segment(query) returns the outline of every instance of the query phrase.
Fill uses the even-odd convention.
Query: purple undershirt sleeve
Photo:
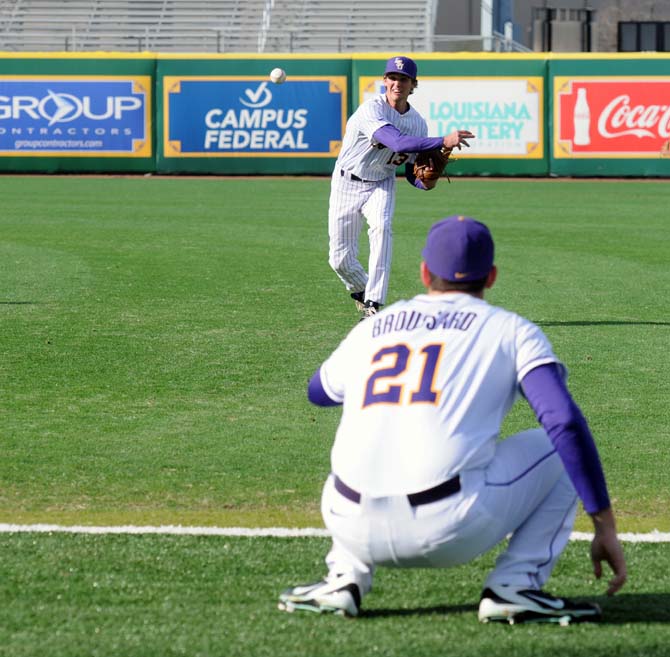
[[[308,384],[308,388],[307,392],[309,401],[315,405],[327,407],[328,406],[332,406],[341,405],[341,403],[330,398],[324,389],[321,381],[320,368],[313,375]]]
[[[593,514],[609,507],[610,503],[605,478],[596,446],[586,420],[578,406],[572,398],[565,384],[562,371],[557,364],[551,363],[534,368],[522,379],[521,386],[524,394],[539,421],[548,434],[559,455],[587,513]]]
[[[373,135],[375,140],[397,153],[407,153],[425,151],[443,147],[443,137],[417,137],[403,134],[394,126],[390,124],[386,124],[375,131]]]

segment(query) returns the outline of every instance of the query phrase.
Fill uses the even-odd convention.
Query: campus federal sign
[[[163,80],[164,120],[163,150],[166,157],[337,157],[346,121],[346,99],[347,79],[343,76],[322,77],[318,76],[293,77],[281,85],[270,83],[266,77],[210,76],[165,76]]]

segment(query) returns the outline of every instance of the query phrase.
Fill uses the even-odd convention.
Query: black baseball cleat
[[[480,601],[478,617],[480,622],[506,622],[510,624],[517,624],[531,622],[546,622],[568,625],[572,623],[591,621],[597,621],[601,619],[601,609],[597,604],[585,602],[577,602],[564,598],[556,597],[541,590],[533,589],[522,589],[518,587],[506,586],[491,586],[483,590]]]
[[[377,314],[381,307],[381,304],[370,300],[366,300],[364,304],[362,320],[367,318],[372,317]]]
[[[363,314],[365,310],[365,302],[364,297],[365,291],[361,291],[359,292],[355,292],[350,294],[351,298],[353,299],[355,303],[356,309],[359,313]]]
[[[350,617],[354,617],[358,615],[361,603],[361,596],[359,586],[347,578],[340,577],[332,581],[324,580],[313,584],[301,585],[288,589],[280,594],[278,608],[286,612],[303,611],[309,611],[319,613],[328,613]]]

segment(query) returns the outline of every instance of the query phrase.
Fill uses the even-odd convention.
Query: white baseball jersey
[[[398,302],[356,326],[321,367],[321,382],[326,393],[334,400],[343,402],[342,416],[331,455],[332,470],[351,487],[371,496],[387,496],[415,492],[435,486],[468,469],[485,468],[493,459],[496,441],[503,419],[520,393],[520,382],[529,371],[543,364],[559,362],[543,332],[533,323],[514,313],[467,294],[450,293],[437,295],[422,294],[413,299]]]
[[[395,175],[397,167],[407,161],[413,161],[416,154],[394,153],[376,141],[373,136],[378,129],[388,124],[395,126],[401,133],[417,137],[427,137],[427,125],[424,119],[411,105],[408,111],[402,115],[389,105],[384,94],[380,94],[361,104],[348,120],[341,151],[335,167],[353,174],[364,180],[377,181]]]

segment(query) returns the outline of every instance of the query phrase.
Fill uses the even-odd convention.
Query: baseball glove
[[[419,152],[414,163],[414,175],[423,182],[430,181],[435,181],[443,174],[450,159],[452,148],[443,147],[427,151]]]

